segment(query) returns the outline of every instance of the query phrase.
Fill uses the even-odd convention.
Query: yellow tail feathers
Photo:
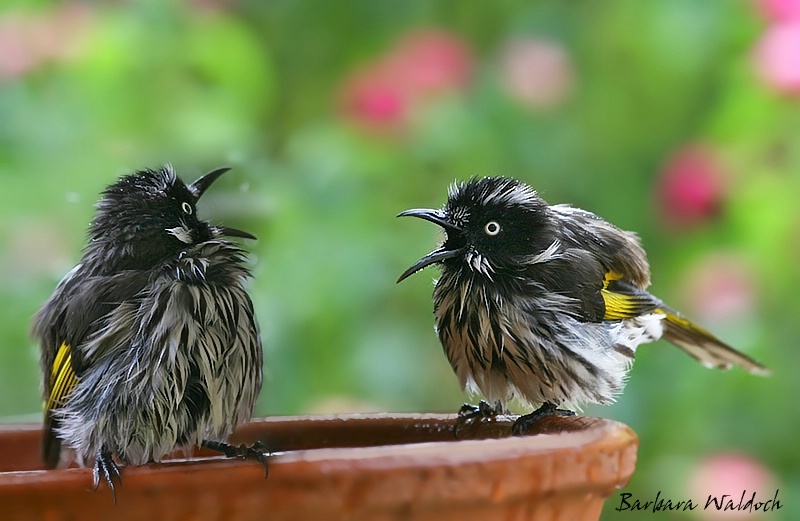
[[[728,369],[734,365],[741,367],[751,373],[766,376],[770,374],[769,370],[758,362],[729,346],[720,340],[711,333],[675,312],[667,309],[657,309],[656,312],[665,314],[663,338],[677,346],[707,367],[723,369]]]

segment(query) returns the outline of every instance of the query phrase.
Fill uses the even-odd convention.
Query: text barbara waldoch
[[[708,510],[719,511],[733,511],[747,513],[765,512],[779,509],[783,507],[779,499],[779,489],[776,489],[773,495],[768,499],[753,491],[744,490],[740,493],[732,494],[710,495],[702,500],[690,499],[677,499],[665,497],[660,490],[653,499],[642,499],[636,498],[630,493],[620,493],[620,501],[614,510],[635,512],[648,511],[654,513],[666,511]]]

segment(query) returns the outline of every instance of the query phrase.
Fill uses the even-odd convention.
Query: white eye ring
[[[191,215],[193,211],[192,206],[187,202],[183,202],[181,206],[183,212],[187,214],[187,215]]]
[[[485,233],[490,236],[495,236],[499,234],[501,230],[501,227],[499,223],[495,221],[489,221],[484,228]]]

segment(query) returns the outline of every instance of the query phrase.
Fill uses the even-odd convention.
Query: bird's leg
[[[520,416],[514,423],[512,427],[512,435],[523,435],[532,426],[541,419],[547,416],[574,416],[575,412],[568,410],[560,409],[559,410],[555,404],[548,402],[544,402],[540,408],[528,414]]]
[[[466,420],[477,418],[488,418],[496,416],[503,413],[503,409],[499,402],[494,407],[484,400],[480,400],[477,406],[468,403],[464,403],[459,410],[458,414],[459,418]]]
[[[113,460],[111,452],[105,448],[101,448],[96,454],[93,470],[93,478],[94,490],[98,490],[101,474],[108,485],[112,493],[115,505],[116,503],[115,479],[121,485],[121,478],[119,468]]]
[[[263,465],[265,472],[265,477],[268,477],[268,464],[264,452],[266,449],[260,441],[258,441],[249,447],[243,444],[238,446],[234,446],[223,442],[204,440],[201,445],[206,448],[222,453],[228,458],[253,459],[259,462]]]

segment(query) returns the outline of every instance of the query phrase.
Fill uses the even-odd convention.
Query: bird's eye
[[[495,236],[500,233],[501,227],[499,223],[495,221],[489,221],[484,228],[485,233],[490,236]]]
[[[183,212],[187,214],[187,215],[191,215],[193,211],[192,206],[187,202],[183,202],[181,206]]]

